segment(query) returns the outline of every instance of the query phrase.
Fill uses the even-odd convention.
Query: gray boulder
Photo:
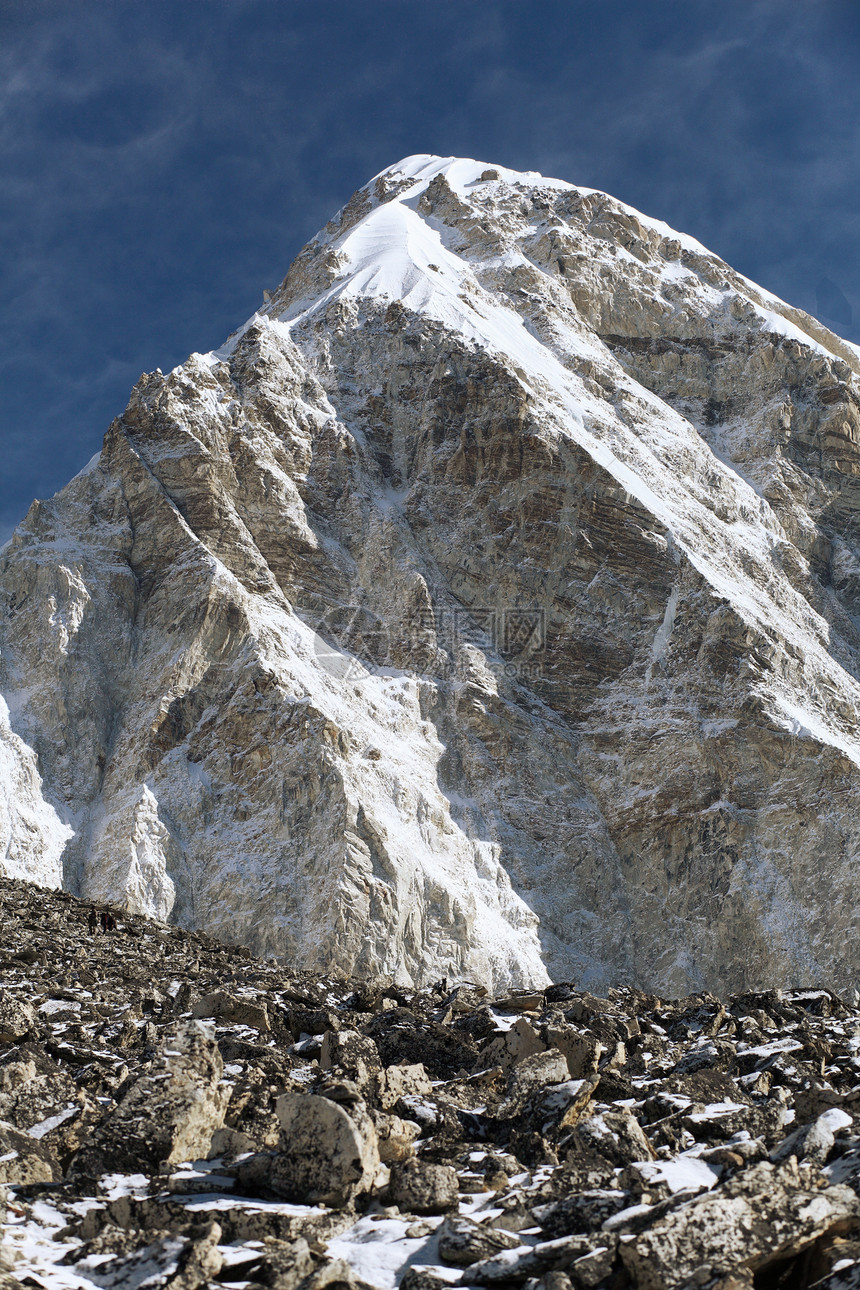
[[[276,1193],[288,1200],[303,1203],[343,1204],[371,1188],[380,1163],[376,1131],[363,1103],[339,1104],[322,1096],[310,1094],[285,1094],[278,1099],[277,1112],[281,1127],[278,1150],[272,1163],[269,1184]]]
[[[106,1172],[158,1171],[167,1165],[207,1157],[214,1132],[223,1126],[230,1086],[221,1083],[223,1063],[216,1044],[202,1023],[188,1020],[171,1031],[151,1068],[138,1079],[118,1106],[98,1127],[90,1141],[81,1148],[72,1162],[72,1173],[96,1176]]]
[[[451,1215],[444,1220],[437,1231],[439,1255],[445,1263],[465,1267],[494,1256],[503,1250],[517,1248],[520,1244],[518,1237],[502,1229],[497,1229],[477,1223],[463,1215]]]
[[[329,1030],[324,1035],[320,1057],[320,1064],[324,1070],[338,1070],[355,1082],[362,1089],[366,1088],[372,1076],[380,1070],[381,1064],[377,1047],[372,1039],[353,1030],[335,1031]]]
[[[840,1233],[860,1221],[860,1200],[844,1185],[819,1190],[810,1176],[801,1174],[792,1160],[779,1168],[766,1161],[751,1167],[714,1193],[708,1193],[674,1209],[645,1231],[621,1238],[620,1251],[625,1266],[637,1290],[680,1290],[695,1274],[700,1277],[709,1270],[713,1277],[734,1272],[760,1270],[799,1254],[828,1233]]]
[[[377,1073],[377,1091],[380,1104],[384,1110],[393,1110],[403,1096],[426,1097],[432,1093],[432,1086],[423,1063],[390,1065]]]
[[[569,1075],[567,1059],[556,1048],[547,1051],[534,1053],[522,1059],[511,1069],[507,1084],[508,1103],[511,1108],[521,1105],[535,1091],[544,1089],[549,1085],[555,1085],[568,1081]]]
[[[603,1045],[595,1036],[582,1032],[571,1026],[549,1028],[548,1036],[551,1044],[563,1054],[566,1060],[570,1077],[574,1079],[583,1078],[597,1071],[600,1058],[603,1052]]]
[[[799,1160],[806,1159],[817,1164],[823,1164],[835,1144],[835,1133],[852,1125],[852,1116],[838,1107],[832,1107],[822,1113],[809,1123],[799,1127],[775,1148],[770,1157],[773,1162],[780,1162],[793,1155]]]
[[[626,1111],[601,1113],[581,1122],[574,1128],[574,1141],[580,1150],[599,1154],[617,1166],[623,1167],[635,1161],[646,1161],[654,1159],[654,1151],[635,1117]]]
[[[192,1018],[197,1019],[213,1018],[230,1025],[241,1025],[266,1033],[270,1028],[266,1004],[237,998],[223,991],[215,991],[204,996],[192,1007]]]
[[[404,1212],[419,1214],[441,1214],[452,1208],[458,1201],[458,1177],[453,1167],[416,1160],[392,1166],[390,1184],[390,1200]]]

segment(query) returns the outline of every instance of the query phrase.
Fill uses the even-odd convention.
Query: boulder
[[[614,1241],[607,1244],[600,1240],[591,1251],[576,1258],[568,1265],[567,1280],[578,1290],[590,1290],[606,1283],[612,1273],[616,1260],[617,1248]],[[558,1276],[557,1271],[544,1274],[542,1281],[547,1290],[557,1290],[551,1278]]]
[[[595,1074],[583,1079],[569,1080],[554,1084],[547,1089],[541,1099],[536,1099],[536,1112],[546,1124],[556,1122],[557,1131],[573,1126],[581,1120],[586,1113],[592,1109],[593,1101],[600,1078]]]
[[[281,1126],[278,1150],[272,1163],[269,1186],[278,1194],[291,1201],[340,1205],[369,1190],[373,1183],[380,1161],[376,1131],[363,1103],[359,1102],[347,1106],[315,1094],[284,1094],[277,1101],[277,1112]]]
[[[406,1270],[400,1280],[398,1290],[445,1290],[452,1282],[425,1268],[410,1266]]]
[[[257,1002],[238,998],[223,991],[215,991],[205,995],[192,1007],[192,1019],[214,1018],[228,1025],[245,1026],[263,1032],[268,1032],[270,1028],[266,1006]]]
[[[58,1160],[51,1147],[6,1123],[0,1121],[0,1184],[24,1185],[56,1181],[62,1177],[62,1171]]]
[[[425,1097],[431,1094],[432,1086],[424,1065],[420,1063],[387,1066],[377,1073],[377,1094],[381,1107],[386,1110],[392,1110],[403,1096]]]
[[[547,1086],[558,1085],[568,1081],[568,1063],[559,1050],[552,1049],[531,1054],[518,1062],[511,1070],[507,1083],[508,1103],[513,1106],[519,1106],[536,1091],[547,1089]]]
[[[391,1201],[405,1213],[426,1214],[442,1214],[456,1205],[458,1198],[458,1177],[453,1167],[416,1160],[392,1166],[389,1194]]]
[[[317,1262],[311,1252],[307,1240],[300,1238],[294,1242],[285,1242],[270,1238],[264,1243],[261,1260],[258,1267],[254,1269],[255,1280],[261,1280],[265,1284],[278,1290],[296,1290],[302,1282],[316,1270]]]
[[[480,1056],[480,1066],[486,1067],[498,1064],[507,1069],[535,1054],[543,1052],[547,1046],[536,1029],[527,1018],[521,1016],[508,1030],[492,1039],[482,1048]]]
[[[197,1021],[182,1022],[169,1033],[151,1068],[134,1083],[124,1098],[93,1133],[92,1139],[79,1150],[72,1163],[72,1172],[96,1176],[106,1172],[157,1171],[170,1164],[207,1157],[214,1131],[222,1127],[229,1094],[229,1086],[221,1083],[223,1064],[220,1053],[207,1028]]]
[[[716,1193],[707,1193],[669,1212],[643,1232],[621,1238],[621,1258],[637,1290],[679,1290],[695,1275],[702,1280],[743,1270],[760,1272],[767,1267],[797,1255],[827,1234],[839,1234],[860,1222],[860,1199],[844,1185],[819,1190],[813,1178],[801,1175],[792,1160],[779,1168],[767,1161],[754,1165],[732,1179]]]
[[[599,1154],[617,1166],[623,1167],[635,1161],[647,1161],[655,1158],[655,1153],[634,1115],[626,1111],[601,1113],[578,1123],[573,1130],[574,1140],[579,1150]]]
[[[799,1160],[806,1159],[817,1164],[824,1164],[835,1143],[835,1133],[853,1123],[851,1115],[837,1107],[833,1107],[819,1114],[812,1122],[799,1127],[779,1144],[771,1154],[771,1160],[776,1163],[784,1160],[793,1155]]]
[[[484,1259],[490,1258],[503,1250],[517,1248],[521,1242],[512,1233],[480,1224],[463,1215],[451,1215],[444,1220],[437,1230],[439,1255],[445,1263],[465,1267]]]
[[[581,1079],[597,1071],[600,1058],[604,1050],[603,1044],[594,1036],[580,1031],[571,1026],[549,1028],[548,1035],[550,1043],[562,1053],[566,1059],[570,1078]]]
[[[377,1047],[373,1040],[353,1030],[334,1031],[329,1029],[324,1035],[320,1057],[320,1066],[326,1070],[338,1070],[352,1080],[362,1089],[367,1087],[372,1076],[378,1072],[381,1064]]]
[[[532,1214],[544,1233],[551,1238],[582,1234],[599,1230],[604,1223],[630,1204],[630,1197],[618,1190],[599,1189],[590,1191],[583,1191],[549,1204],[535,1207]]]
[[[11,1044],[26,1037],[36,1026],[36,1012],[34,1007],[24,999],[16,996],[12,991],[0,988],[0,1043]]]
[[[544,1050],[546,1045],[534,1025],[526,1018],[521,1016],[507,1032],[505,1039],[505,1045],[511,1062],[516,1063]]]
[[[28,1131],[33,1127],[52,1120],[58,1115],[68,1118],[79,1110],[77,1104],[81,1099],[81,1091],[69,1074],[55,1067],[50,1073],[34,1073],[29,1079],[12,1082],[12,1087],[0,1093],[0,1119],[12,1124],[23,1131]],[[34,1066],[34,1062],[20,1063],[27,1070]]]

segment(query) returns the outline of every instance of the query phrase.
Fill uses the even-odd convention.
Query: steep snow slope
[[[860,357],[857,349],[741,277],[698,244],[602,194],[468,160],[411,157],[372,180],[301,253],[284,282],[222,349],[142,379],[95,461],[50,503],[36,504],[0,558],[0,686],[12,712],[16,757],[40,759],[0,810],[32,819],[28,872],[43,882],[62,849],[66,885],[318,967],[333,963],[420,980],[446,973],[525,983],[572,972],[596,983],[630,978],[669,990],[781,980],[846,982],[856,976],[858,675]]]

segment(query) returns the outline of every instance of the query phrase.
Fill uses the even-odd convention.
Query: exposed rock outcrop
[[[211,933],[319,970],[384,971],[413,984],[446,975],[520,988],[571,974],[594,984],[625,981],[673,991],[853,981],[858,970],[858,714],[860,710],[860,357],[856,348],[745,280],[697,243],[597,192],[466,161],[418,156],[382,172],[305,248],[272,298],[218,351],[142,378],[95,460],[52,501],[35,504],[0,559],[0,862],[9,872]]]
[[[72,1171],[95,1177],[108,1173],[160,1172],[170,1165],[205,1155],[211,1145],[213,1134],[222,1127],[228,1091],[222,1082],[223,1062],[214,1040],[197,1021],[184,1022],[164,1036],[161,1050],[149,1069],[130,1087],[116,1109],[102,1121],[85,1147],[72,1160]]]

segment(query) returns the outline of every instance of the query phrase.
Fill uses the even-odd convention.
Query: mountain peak
[[[0,558],[1,748],[14,789],[0,800],[5,869],[298,961],[421,982],[444,974],[528,987],[559,973],[597,985],[628,980],[669,991],[853,978],[857,827],[850,807],[860,765],[860,494],[860,350],[750,282],[697,242],[597,191],[472,160],[416,155],[380,172],[304,248],[280,286],[222,348],[142,379],[92,464],[52,501],[35,506]]]

